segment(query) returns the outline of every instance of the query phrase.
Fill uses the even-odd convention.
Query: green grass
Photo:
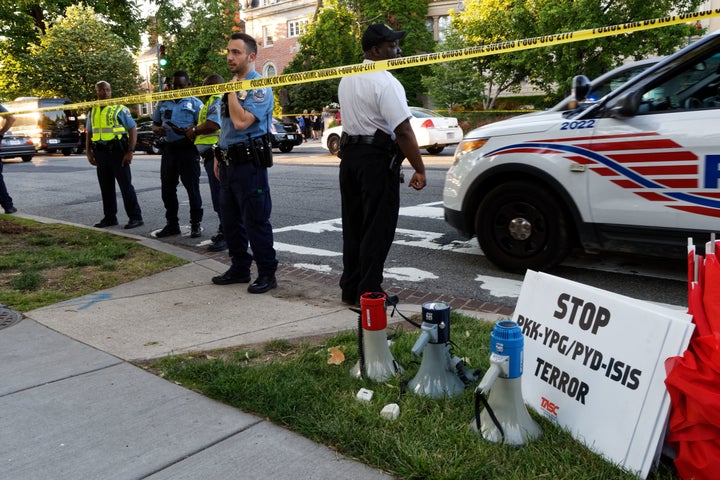
[[[380,384],[350,377],[349,371],[358,359],[357,336],[353,331],[327,339],[321,344],[299,343],[294,345],[286,341],[273,341],[262,347],[200,353],[169,357],[153,363],[149,368],[176,382],[240,409],[258,414],[351,457],[389,472],[398,478],[419,479],[631,479],[636,477],[618,468],[590,451],[557,426],[532,412],[544,432],[541,438],[519,448],[489,443],[468,428],[474,413],[474,386],[454,398],[435,400],[403,392],[403,383],[411,379],[419,367],[419,360],[409,353],[418,336],[417,329],[410,332],[398,331],[391,349],[395,359],[407,370],[402,378]],[[491,324],[451,313],[451,338],[457,346],[452,354],[467,359],[469,367],[486,369],[488,365]],[[380,418],[380,411],[387,403],[398,403],[401,415],[395,422]],[[673,468],[664,464],[648,478],[656,480],[678,479]],[[329,347],[341,349],[347,358],[341,366],[327,364]],[[361,403],[354,398],[361,386],[373,390],[375,395],[370,403]]]
[[[183,264],[184,260],[141,246],[134,240],[104,232],[58,224],[44,224],[22,218],[0,215],[0,302],[9,308],[24,312],[90,293],[143,277]]]

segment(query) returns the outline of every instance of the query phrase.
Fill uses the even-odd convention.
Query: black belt
[[[376,138],[372,135],[347,135],[347,144],[373,144]]]
[[[112,151],[116,149],[120,149],[121,145],[119,140],[115,140],[111,141],[98,141],[92,142],[92,149],[95,151],[100,151],[107,152]]]
[[[252,154],[250,153],[248,145],[242,142],[229,145],[227,149],[216,148],[216,156],[218,160],[226,164],[243,164],[252,161]]]

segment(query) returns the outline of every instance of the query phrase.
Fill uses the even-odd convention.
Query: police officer
[[[215,166],[214,149],[219,138],[221,118],[220,114],[222,94],[214,94],[207,99],[200,113],[197,126],[188,130],[186,134],[194,143],[199,153],[207,175],[210,188],[213,210],[218,214],[219,226],[217,234],[211,237],[212,243],[206,248],[210,251],[214,252],[226,250],[227,246],[223,233],[219,197],[220,186],[219,179],[215,176]],[[218,74],[211,74],[203,80],[203,85],[224,84],[224,78]]]
[[[117,225],[117,204],[115,186],[116,180],[121,192],[125,210],[129,219],[124,229],[136,228],[144,224],[140,208],[132,182],[130,165],[132,161],[137,138],[136,123],[125,105],[93,106],[86,120],[86,153],[89,163],[95,166],[102,197],[104,218],[93,226],[101,228]],[[111,99],[111,85],[105,81],[100,81],[95,84],[96,97],[100,100]]]
[[[3,168],[2,159],[0,159],[0,204],[3,208],[5,213],[10,214],[17,212],[17,210],[14,206],[12,197],[9,194],[7,190],[2,172]],[[0,128],[0,141],[4,135],[11,127],[15,121],[15,117],[9,114],[0,117],[2,124],[2,128]],[[0,112],[4,112],[6,113],[9,111],[2,105],[0,105]]]
[[[180,234],[178,213],[179,205],[177,194],[177,185],[180,180],[186,189],[190,206],[190,214],[191,238],[201,237],[201,223],[203,215],[202,200],[199,188],[200,169],[199,154],[192,141],[185,134],[198,124],[199,116],[203,103],[195,97],[187,97],[179,99],[159,101],[152,115],[154,133],[164,138],[161,159],[161,193],[166,212],[166,225],[155,235],[160,238]],[[185,89],[191,86],[187,72],[180,70],[173,73],[173,90]]]
[[[236,283],[248,283],[250,279],[250,268],[254,258],[258,271],[258,277],[248,288],[249,293],[263,293],[277,286],[275,275],[277,267],[276,253],[273,247],[273,234],[270,222],[271,202],[267,168],[271,163],[271,152],[268,137],[273,107],[273,94],[269,87],[227,93],[223,98],[221,132],[216,166],[221,186],[220,197],[223,227],[232,263],[230,269],[223,274],[212,278],[213,283],[221,285]],[[233,33],[228,44],[227,62],[230,70],[234,75],[231,81],[251,80],[262,77],[253,69],[257,51],[257,43],[252,37],[244,33]],[[248,251],[248,242],[252,250],[252,255]]]
[[[382,292],[383,268],[394,237],[399,211],[399,166],[405,156],[415,171],[408,185],[417,190],[424,188],[426,181],[424,164],[409,120],[412,116],[407,104],[404,88],[387,70],[368,73],[343,77],[339,83],[338,95],[343,114],[343,133],[339,155],[341,159],[339,177],[341,200],[343,239],[343,271],[340,281],[343,302],[357,305],[360,295],[369,292]],[[397,42],[406,36],[407,31],[395,31],[385,24],[376,23],[369,26],[362,36],[362,46],[366,63],[399,57],[401,52]]]

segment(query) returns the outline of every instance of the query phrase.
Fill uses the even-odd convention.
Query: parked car
[[[589,252],[611,251],[684,258],[688,236],[701,243],[720,228],[720,201],[717,196],[720,177],[720,31],[707,36],[655,64],[602,97],[570,110],[526,115],[486,125],[467,133],[455,151],[455,162],[446,175],[443,196],[445,221],[467,237],[475,235],[487,259],[509,271],[546,270],[560,263],[574,246]]]
[[[278,148],[283,153],[290,153],[294,147],[303,143],[302,135],[298,132],[297,127],[293,122],[283,122],[281,119],[273,118],[270,128],[272,148]]]
[[[135,147],[135,151],[143,151],[149,154],[159,154],[160,150],[158,143],[161,137],[159,137],[152,131],[152,121],[147,121],[145,122],[141,122],[137,124],[137,142]]]
[[[20,97],[10,102],[2,103],[11,112],[23,112],[14,114],[15,122],[12,128],[15,133],[30,137],[38,150],[43,150],[50,154],[60,151],[65,155],[69,155],[77,150],[79,139],[78,116],[76,111],[61,109],[65,105],[73,103],[69,98],[63,98]],[[56,106],[58,110],[44,111],[37,110]]]
[[[31,138],[25,135],[17,135],[8,130],[2,138],[0,145],[0,160],[7,158],[13,158],[17,157],[21,158],[23,162],[29,162],[37,152],[34,144]]]
[[[446,146],[459,143],[463,135],[462,129],[459,127],[457,118],[443,116],[431,110],[417,107],[409,107],[413,116],[410,122],[418,144],[421,149],[426,149],[428,153],[435,155],[443,151]],[[337,126],[324,130],[321,142],[322,146],[332,154],[337,155],[340,145],[340,139],[342,132],[342,126]]]

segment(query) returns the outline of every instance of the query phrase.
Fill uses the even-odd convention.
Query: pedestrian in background
[[[155,235],[160,238],[180,234],[178,213],[179,205],[177,194],[177,187],[180,180],[186,189],[190,206],[190,238],[201,237],[201,222],[203,217],[202,200],[199,188],[200,169],[199,154],[192,141],[185,134],[197,125],[203,102],[195,97],[186,97],[178,99],[159,101],[152,115],[154,133],[163,138],[160,172],[161,178],[161,193],[166,212],[166,225]],[[172,90],[178,90],[188,88],[192,85],[186,71],[179,70],[173,73]]]
[[[208,178],[213,209],[218,216],[219,224],[217,233],[211,237],[212,243],[206,248],[210,251],[215,252],[226,250],[227,246],[222,227],[222,219],[219,196],[220,192],[220,184],[215,172],[215,148],[219,139],[221,119],[220,113],[222,94],[213,94],[206,100],[199,114],[198,125],[185,132],[189,139],[193,140],[200,156]],[[203,85],[211,85],[224,83],[224,78],[218,74],[211,74],[204,79]]]
[[[343,271],[340,281],[343,302],[358,305],[360,295],[369,292],[383,292],[382,288],[384,263],[393,241],[399,213],[399,169],[405,156],[415,171],[408,185],[418,191],[426,186],[424,164],[409,119],[413,117],[408,107],[404,87],[387,70],[368,73],[343,77],[340,82],[338,92],[343,115],[343,131],[339,154],[341,159],[339,177],[341,200],[343,243]],[[406,36],[407,31],[393,31],[387,24],[371,24],[362,35],[362,47],[366,63],[400,57],[401,52],[398,41]]]
[[[305,119],[303,115],[298,115],[296,118],[297,123],[298,127],[298,131],[301,135],[305,143],[306,141],[307,143],[307,139],[304,132],[305,132]]]
[[[251,266],[254,259],[258,270],[258,277],[248,288],[249,293],[263,293],[278,286],[275,275],[277,267],[276,253],[273,246],[273,234],[270,222],[271,200],[267,169],[272,163],[272,154],[268,136],[274,103],[272,90],[268,86],[228,93],[223,98],[217,169],[221,187],[220,197],[223,225],[232,265],[224,274],[211,278],[214,284],[249,283]],[[244,33],[233,33],[228,45],[227,64],[233,75],[232,82],[262,78],[253,66],[257,55],[257,44],[254,38]],[[248,250],[248,244],[252,250],[252,255]]]
[[[304,130],[303,131],[306,141],[312,138],[312,129],[311,120],[307,109],[303,109],[304,126]]]
[[[14,206],[12,197],[9,194],[6,187],[2,171],[3,171],[2,159],[0,157],[0,204],[3,208],[5,213],[10,214],[17,212],[17,210]],[[2,128],[0,128],[0,142],[4,135],[11,127],[14,123],[15,119],[13,115],[8,114],[0,117],[2,120]],[[0,104],[0,112],[8,113],[8,111],[4,106]]]
[[[125,211],[129,219],[124,228],[131,229],[144,225],[140,206],[132,183],[131,166],[137,138],[136,123],[127,107],[122,105],[93,106],[86,120],[85,148],[88,162],[95,166],[103,204],[103,218],[93,226],[100,228],[118,225],[117,214],[117,204],[115,184],[117,181],[122,197]],[[111,86],[107,81],[98,81],[95,85],[95,92],[98,100],[107,100],[112,97]]]
[[[320,115],[314,110],[312,110],[310,118],[311,119],[312,137],[315,140],[319,140],[321,137],[321,124],[322,120]]]

